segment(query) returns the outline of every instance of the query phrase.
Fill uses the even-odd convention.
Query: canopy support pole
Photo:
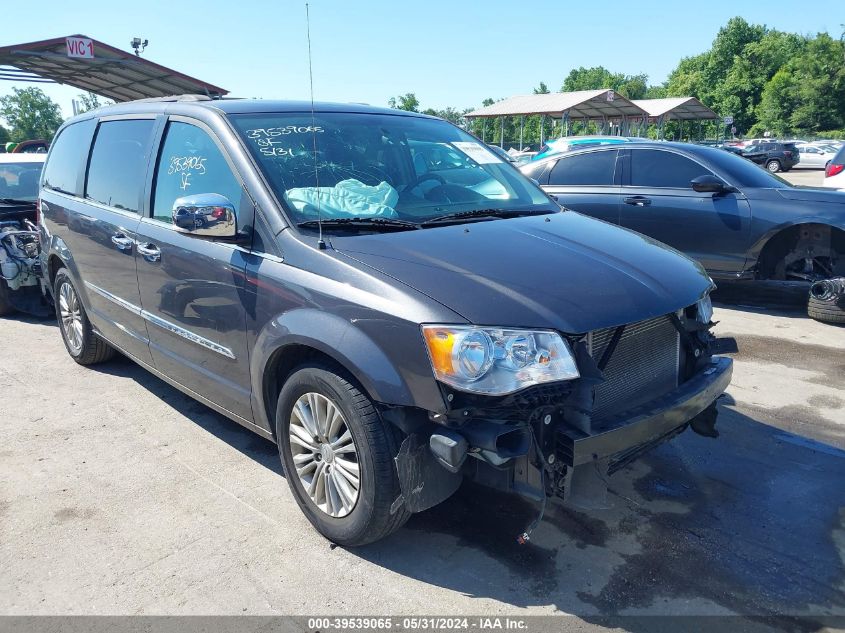
[[[519,146],[519,150],[523,152],[523,144],[524,124],[525,116],[523,115],[521,116],[520,117],[520,129]]]
[[[505,119],[504,115],[500,117],[500,148],[504,149],[503,148],[504,138],[504,130],[505,124],[504,119]]]
[[[482,121],[482,141],[486,143],[486,124],[487,118],[483,116]]]
[[[544,138],[545,114],[542,114],[540,120],[540,146],[541,148],[544,144]]]

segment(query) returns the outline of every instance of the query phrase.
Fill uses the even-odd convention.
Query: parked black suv
[[[51,283],[66,350],[81,365],[102,362],[119,350],[173,386],[278,444],[294,498],[317,529],[335,542],[353,546],[375,540],[400,527],[410,514],[444,501],[467,476],[538,500],[553,494],[572,500],[598,493],[611,472],[689,426],[714,436],[715,400],[728,384],[732,366],[710,334],[712,281],[698,264],[643,236],[561,209],[530,181],[458,127],[430,116],[352,105],[311,104],[183,97],[110,106],[70,120],[59,132],[45,167],[41,195],[42,261]]]
[[[744,147],[739,155],[753,162],[763,166],[771,173],[787,172],[800,162],[800,155],[794,143],[772,142],[763,142]]]

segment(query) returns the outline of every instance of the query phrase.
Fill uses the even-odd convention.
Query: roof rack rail
[[[152,102],[180,102],[203,101],[210,101],[214,99],[213,96],[202,94],[183,94],[179,95],[174,95],[159,97],[153,97],[134,100],[133,102],[145,103]]]

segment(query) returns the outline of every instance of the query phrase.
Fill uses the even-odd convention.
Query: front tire
[[[66,269],[62,268],[57,272],[54,282],[55,309],[63,341],[68,352],[75,362],[81,365],[91,365],[107,361],[114,357],[116,351],[109,345],[95,334],[74,285]]]
[[[399,446],[398,430],[382,421],[371,400],[346,378],[331,368],[319,365],[307,365],[295,370],[286,381],[280,393],[276,414],[276,437],[288,484],[300,508],[315,528],[329,540],[344,546],[360,546],[385,537],[403,525],[410,515],[403,507],[391,513],[391,506],[401,493],[394,460]]]
[[[766,169],[771,173],[776,173],[781,171],[781,163],[777,160],[771,160],[766,163]]]

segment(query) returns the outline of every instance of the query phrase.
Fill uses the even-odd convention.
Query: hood
[[[665,314],[694,303],[710,289],[711,281],[701,266],[678,252],[647,237],[568,211],[551,215],[496,220],[393,233],[332,237],[332,247],[344,256],[367,265],[427,295],[477,325],[548,328],[574,334],[600,328],[635,322]]]
[[[811,202],[830,203],[843,205],[842,209],[845,214],[845,192],[834,189],[830,189],[803,187],[795,187],[793,188],[779,188],[774,190],[783,198],[792,201]]]

